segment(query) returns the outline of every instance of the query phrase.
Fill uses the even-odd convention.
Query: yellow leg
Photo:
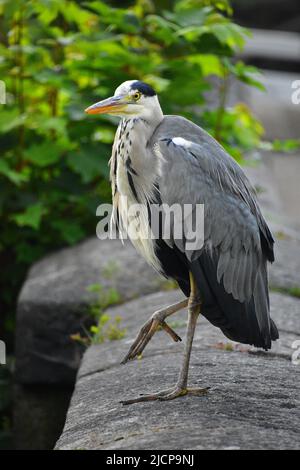
[[[206,394],[209,388],[187,388],[189,366],[191,353],[194,334],[198,317],[200,312],[201,305],[197,286],[191,273],[190,274],[190,282],[191,290],[190,297],[188,301],[188,322],[186,334],[186,340],[183,358],[183,362],[180,371],[177,383],[174,388],[172,388],[156,393],[148,395],[143,395],[133,399],[122,401],[121,403],[125,405],[142,402],[157,400],[165,401],[166,400],[171,400],[181,396],[187,395],[200,396]]]

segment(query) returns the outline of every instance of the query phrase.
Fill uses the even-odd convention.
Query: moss
[[[178,285],[176,281],[174,280],[169,279],[164,281],[163,281],[161,285],[161,289],[165,291],[175,290],[178,289]]]
[[[120,269],[120,267],[118,263],[116,261],[112,260],[111,260],[103,267],[102,272],[104,278],[109,279],[115,279]]]
[[[270,286],[270,291],[279,293],[287,295],[298,298],[300,298],[300,287],[296,286],[292,287],[286,287]]]
[[[183,321],[171,321],[168,323],[171,328],[173,328],[173,329],[186,327],[187,323],[187,321],[185,321],[181,320]]]
[[[110,306],[120,303],[121,297],[117,290],[113,288],[105,288],[99,284],[93,284],[87,287],[87,291],[99,294],[98,295],[98,299],[89,305],[87,311],[88,315],[95,320],[94,324],[88,329],[84,329],[84,335],[78,332],[70,336],[71,339],[87,347],[92,344],[97,344],[102,343],[105,341],[112,341],[122,339],[126,333],[126,329],[120,327],[122,319],[119,315],[112,319],[111,319],[109,315],[105,314],[105,310]]]
[[[285,240],[290,238],[289,235],[284,232],[285,231],[280,230],[276,232],[275,231],[275,235],[276,239],[281,240]]]

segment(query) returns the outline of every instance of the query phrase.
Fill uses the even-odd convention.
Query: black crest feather
[[[153,88],[149,85],[141,81],[136,81],[131,85],[131,89],[133,90],[137,90],[143,94],[145,96],[149,96],[149,97],[157,95]]]

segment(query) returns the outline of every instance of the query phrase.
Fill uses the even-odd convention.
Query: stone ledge
[[[292,342],[300,338],[300,300],[279,294],[271,294],[272,316],[277,323],[281,337],[270,352],[265,353],[244,345],[238,346],[225,338],[219,330],[208,323],[204,318],[200,318],[196,333],[190,372],[190,383],[212,387],[206,397],[184,397],[171,402],[142,403],[124,407],[118,403],[122,399],[168,387],[176,381],[183,345],[171,343],[168,336],[161,332],[155,335],[145,352],[143,359],[123,366],[119,364],[141,324],[160,306],[176,301],[181,295],[178,291],[153,294],[108,310],[110,316],[121,315],[128,330],[128,335],[124,340],[95,346],[88,349],[83,359],[63,432],[55,449],[223,449],[230,448],[253,449],[299,449],[300,406],[300,367],[291,363]],[[179,334],[184,335],[185,312],[180,312],[169,319]],[[230,342],[233,350],[226,350]]]

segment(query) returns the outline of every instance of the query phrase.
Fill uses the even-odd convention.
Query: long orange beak
[[[119,96],[115,96],[111,97],[96,103],[92,105],[85,109],[86,114],[115,114],[123,110],[124,107],[127,103],[123,101],[123,97]]]

